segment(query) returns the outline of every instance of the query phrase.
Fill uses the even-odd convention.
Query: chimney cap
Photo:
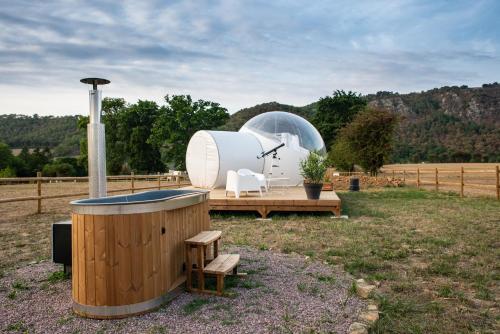
[[[97,89],[97,85],[102,85],[109,84],[110,82],[109,80],[101,78],[84,78],[80,80],[80,82],[85,84],[89,84],[93,85],[93,89],[95,90]]]

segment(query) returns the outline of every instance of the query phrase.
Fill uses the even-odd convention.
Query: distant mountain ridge
[[[8,114],[6,115],[0,115],[0,141],[7,143],[12,149],[19,149],[24,147],[33,148],[50,148],[56,151],[57,155],[66,156],[75,155],[79,153],[79,133],[77,127],[78,116],[37,116],[39,115],[30,116],[14,114]]]
[[[443,87],[417,93],[401,94],[389,92],[380,92],[365,96],[370,106],[384,108],[400,116],[400,123],[396,134],[395,149],[391,162],[500,162],[500,84],[494,83],[474,88],[463,86]],[[30,147],[49,147],[63,154],[73,155],[78,153],[80,135],[77,128],[77,116],[66,116],[58,117],[50,116],[36,116],[12,115],[0,115],[0,141],[4,141],[13,148]],[[242,109],[232,115],[227,123],[220,130],[236,131],[249,119],[264,112],[280,110],[294,113],[312,121],[316,110],[316,102],[300,107],[274,102],[269,102]]]
[[[500,84],[494,83],[475,88],[470,88],[466,86],[459,86],[436,88],[425,92],[404,94],[388,92],[380,92],[365,96],[369,106],[386,109],[400,116],[400,121],[395,140],[395,151],[392,158],[392,162],[495,162],[500,161]],[[236,131],[250,118],[264,112],[276,110],[289,111],[312,121],[316,110],[316,103],[301,107],[272,102],[257,105],[253,107],[243,109],[233,114],[228,122],[222,129]]]

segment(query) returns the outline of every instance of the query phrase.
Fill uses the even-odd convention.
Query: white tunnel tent
[[[219,131],[208,131],[204,130],[196,132],[189,142],[186,155],[186,166],[192,184],[197,187],[206,188],[219,188],[225,186],[227,171],[245,168],[272,178],[284,178],[287,185],[297,185],[303,181],[299,171],[299,162],[307,157],[310,151],[326,152],[324,143],[318,131],[308,121],[294,114],[276,111],[264,113],[256,116],[243,125],[239,132]],[[282,143],[286,144],[282,148],[278,149],[276,158],[271,154],[263,158],[258,158],[262,153],[271,150]]]
[[[192,184],[198,187],[205,188],[216,188],[225,186],[227,171],[245,168],[261,173],[264,166],[264,159],[255,159],[263,150],[261,145],[257,138],[249,134],[236,132],[220,131],[207,131],[203,130],[195,133],[191,139],[188,145],[186,157],[186,166]]]

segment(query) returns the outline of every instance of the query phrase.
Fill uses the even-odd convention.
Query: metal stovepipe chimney
[[[110,83],[109,80],[97,78],[87,78],[79,80],[83,83],[92,85],[92,89],[89,92],[90,114],[90,120],[87,126],[88,148],[88,164],[89,186],[89,198],[93,198],[106,197],[107,193],[106,186],[106,162],[105,139],[105,129],[104,124],[101,123],[101,91],[97,89],[97,85],[102,85]]]

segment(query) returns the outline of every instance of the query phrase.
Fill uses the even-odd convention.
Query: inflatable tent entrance
[[[192,184],[198,187],[205,188],[216,188],[225,187],[227,171],[248,168],[261,174],[264,169],[264,160],[255,158],[263,151],[262,146],[255,136],[246,133],[222,131],[207,131],[203,130],[195,133],[191,139],[188,145],[186,157],[186,166]]]
[[[299,162],[307,157],[308,153],[313,150],[326,153],[324,142],[315,127],[304,119],[291,113],[277,111],[264,113],[254,117],[246,123],[238,132],[201,130],[195,133],[189,142],[186,155],[186,166],[192,185],[201,188],[218,188],[225,187],[227,171],[245,168],[255,172],[264,174],[268,177],[275,177],[286,178],[285,184],[294,186],[300,184],[303,180],[299,171]],[[260,159],[257,157],[264,152],[272,149],[282,143],[286,145],[278,150],[278,159],[274,159],[272,154]]]

